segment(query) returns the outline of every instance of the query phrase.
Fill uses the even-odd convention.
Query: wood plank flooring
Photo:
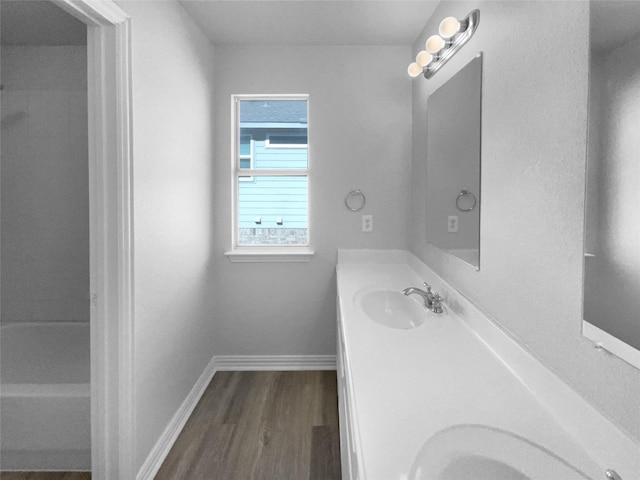
[[[188,479],[197,480],[335,480],[341,479],[340,464],[336,376],[335,372],[317,371],[300,371],[296,372],[217,372],[174,445],[157,475],[156,480]]]
[[[336,374],[332,371],[262,372],[217,372],[158,472],[155,480],[337,480],[341,479],[340,462]],[[0,480],[91,480],[91,474],[87,472],[1,472]]]

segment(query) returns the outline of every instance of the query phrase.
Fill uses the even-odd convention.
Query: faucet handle
[[[432,293],[431,292],[432,287],[428,284],[425,282],[423,282],[423,284],[426,288],[426,292],[428,293]]]
[[[431,311],[437,314],[443,313],[443,309],[441,303],[444,298],[438,294],[436,293],[435,293],[432,300]]]

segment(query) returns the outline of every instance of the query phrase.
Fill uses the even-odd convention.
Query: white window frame
[[[307,114],[309,118],[309,94],[299,94],[283,95],[279,94],[249,95],[231,94],[231,200],[231,250],[224,253],[233,262],[306,262],[310,261],[314,253],[311,247],[311,223],[310,212],[311,201],[310,186],[311,170],[310,166],[311,158],[309,148],[307,152],[307,169],[254,169],[252,164],[250,169],[240,169],[239,147],[240,143],[239,106],[241,101],[251,100],[256,101],[303,100],[307,102]],[[268,176],[307,176],[307,245],[240,245],[238,238],[239,229],[238,208],[238,189],[239,177],[251,177]],[[309,135],[309,121],[307,121],[307,135]]]

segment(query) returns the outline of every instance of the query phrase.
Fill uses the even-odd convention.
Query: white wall
[[[214,283],[210,258],[212,250],[213,188],[213,48],[177,2],[117,2],[132,17],[134,220],[135,305],[135,376],[136,464],[139,468],[164,429],[193,386],[212,356]]]
[[[89,223],[87,113],[87,47],[73,46],[4,46],[1,53],[2,65],[2,153],[1,178],[2,234],[1,245],[2,321],[89,321]]]
[[[335,354],[335,269],[337,248],[407,248],[409,170],[411,153],[411,81],[406,75],[406,59],[410,54],[408,47],[251,47],[216,47],[216,198],[216,237],[214,257],[217,282],[215,350],[217,354]],[[233,264],[222,254],[231,248],[231,217],[230,94],[273,94],[277,93],[309,94],[310,215],[311,245],[316,254],[309,264]],[[354,188],[363,189],[368,203],[361,212],[353,213],[345,207],[344,198]],[[361,233],[361,214],[374,214],[374,233]]]
[[[473,39],[432,80],[416,79],[414,84],[412,197],[414,218],[425,218],[425,106],[427,95],[480,51],[484,52],[483,65],[481,258],[479,271],[425,243],[425,225],[412,224],[410,249],[497,321],[588,400],[634,437],[640,440],[640,372],[617,358],[597,351],[581,334],[583,246],[588,70],[588,2],[452,2],[448,1],[441,4],[414,47],[414,53],[428,36],[437,30],[437,21],[449,15],[462,17],[475,7],[481,10],[480,25]]]

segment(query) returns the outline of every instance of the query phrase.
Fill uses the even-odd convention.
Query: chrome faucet
[[[420,295],[423,299],[426,308],[431,311],[438,314],[443,313],[443,309],[441,303],[443,299],[440,295],[432,291],[432,287],[425,282],[422,283],[425,285],[425,290],[415,287],[409,287],[401,291],[404,295],[408,296],[412,294],[416,294]]]
[[[402,290],[402,293],[407,296],[413,294],[417,294],[422,297],[426,307],[429,311],[432,307],[433,299],[433,293],[430,285],[425,282],[422,283],[426,286],[426,291],[416,287],[409,287]]]

